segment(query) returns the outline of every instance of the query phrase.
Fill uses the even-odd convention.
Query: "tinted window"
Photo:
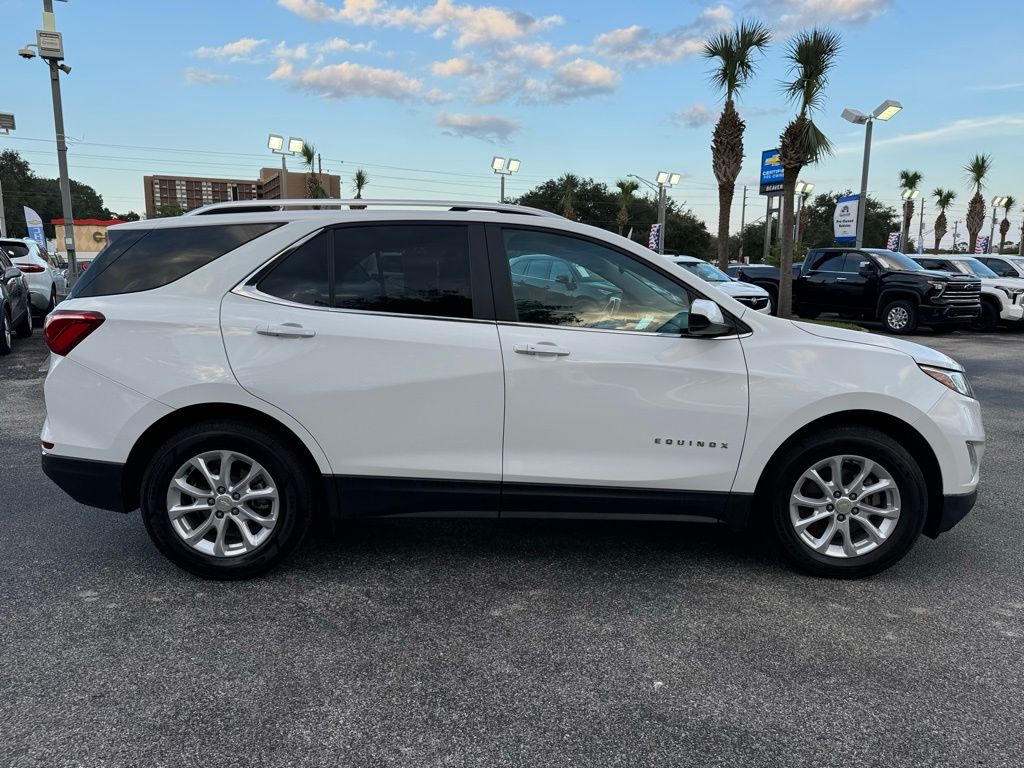
[[[530,261],[526,259],[515,259],[510,263],[511,269],[513,274],[524,274]]]
[[[919,271],[923,269],[919,264],[906,255],[896,252],[883,249],[866,249],[866,252],[870,253],[881,266],[887,269],[895,271]]]
[[[811,268],[814,271],[830,271],[839,272],[843,271],[843,265],[845,257],[844,252],[828,252],[816,258]]]
[[[8,258],[4,249],[0,248],[0,269],[5,270],[13,265]]]
[[[685,288],[639,260],[592,242],[558,234],[518,229],[505,229],[503,233],[506,252],[510,262],[522,254],[542,254],[554,257],[543,261],[565,264],[574,279],[573,285],[553,290],[531,284],[529,280],[513,279],[512,285],[518,320],[524,322],[562,326],[657,333],[682,333],[687,330],[691,296]]]
[[[329,256],[329,244],[331,233],[324,232],[318,235],[300,246],[285,258],[265,277],[258,283],[258,289],[262,292],[289,301],[317,306],[330,307]]]
[[[566,283],[572,283],[574,279],[568,267],[564,262],[558,261],[553,261],[551,267],[550,279],[558,281],[560,278]]]
[[[1017,272],[1008,264],[999,259],[983,258],[979,260],[992,270],[997,276],[1008,277],[1018,277]]]
[[[0,246],[10,259],[17,259],[29,256],[30,250],[27,245],[16,243],[5,243],[0,244]]]
[[[551,262],[547,259],[532,259],[525,274],[530,277],[542,279],[547,279],[550,273]]]
[[[108,244],[82,275],[71,294],[73,298],[145,291],[166,285],[179,279],[249,241],[266,233],[280,225],[275,223],[258,223],[147,229],[110,232]]]
[[[917,261],[924,269],[944,271],[951,271],[953,268],[942,261],[935,259],[918,259]]]
[[[334,257],[335,307],[360,310],[444,317],[469,318],[473,316],[470,277],[470,262],[467,227],[458,225],[409,225],[346,227],[334,230]]]
[[[844,272],[857,274],[863,269],[871,268],[873,266],[871,260],[865,255],[857,253],[847,253],[844,260],[843,269]]]

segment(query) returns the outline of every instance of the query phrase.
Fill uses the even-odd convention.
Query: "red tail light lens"
[[[15,266],[17,266],[20,271],[24,273],[41,273],[44,271],[44,267],[32,264],[17,264],[16,262]]]
[[[64,357],[71,351],[85,338],[103,323],[105,318],[101,313],[90,311],[58,310],[47,315],[44,327],[44,333],[46,344],[53,353]]]

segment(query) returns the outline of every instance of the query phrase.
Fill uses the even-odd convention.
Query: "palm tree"
[[[956,197],[956,192],[952,190],[948,190],[941,188],[936,188],[932,194],[935,198],[940,211],[936,218],[934,226],[935,244],[935,253],[939,253],[941,240],[943,239],[947,231],[947,223],[946,210]]]
[[[969,233],[968,254],[974,254],[978,235],[983,225],[985,217],[985,203],[982,193],[984,186],[985,178],[991,170],[991,156],[983,154],[977,154],[963,169],[970,185],[974,187],[975,193],[969,202],[966,217],[966,225]]]
[[[721,269],[727,268],[729,256],[729,231],[731,207],[736,181],[740,172],[744,155],[743,139],[745,124],[736,110],[734,100],[739,91],[749,82],[755,71],[753,56],[755,51],[761,52],[771,42],[771,33],[764,24],[754,21],[742,21],[730,32],[723,31],[706,42],[703,53],[705,58],[718,60],[711,74],[711,83],[725,94],[725,104],[713,133],[712,144],[712,164],[719,188],[718,258]]]
[[[362,193],[364,189],[368,184],[368,174],[363,169],[359,168],[355,173],[353,179],[353,188],[355,192],[355,199],[362,199]]]
[[[574,174],[569,173],[562,176],[562,196],[560,202],[562,209],[562,215],[566,218],[574,221],[577,220],[577,214],[574,207],[576,200],[576,194],[580,186],[580,179]]]
[[[638,183],[628,179],[620,179],[615,183],[619,190],[620,202],[620,208],[617,216],[618,234],[623,235],[625,228],[629,222],[629,206],[633,199],[633,195],[638,189]]]
[[[903,253],[912,253],[909,240],[910,229],[914,212],[914,203],[912,198],[908,196],[904,200],[903,219],[901,241]],[[900,181],[899,185],[901,190],[906,193],[912,193],[916,191],[924,176],[920,172],[904,170],[899,175]]]
[[[315,172],[315,165],[317,154],[315,147],[309,143],[303,142],[301,150],[301,154],[303,162],[307,169],[306,186],[306,197],[312,199],[327,197],[327,193],[323,188],[319,178]]]
[[[1000,232],[1000,240],[999,253],[1002,254],[1010,227],[1010,222],[1008,218],[1009,212],[1015,205],[1016,201],[1013,196],[1006,196],[1004,204],[1004,218],[1000,224],[999,230]]]
[[[778,314],[782,317],[789,317],[792,312],[792,262],[794,242],[794,199],[797,180],[804,167],[816,163],[823,157],[832,153],[832,144],[814,123],[810,114],[821,107],[830,72],[841,49],[841,37],[828,29],[815,29],[799,33],[789,41],[785,57],[789,60],[792,79],[784,83],[784,91],[789,101],[797,106],[797,114],[782,133],[780,139],[780,159],[784,170],[782,205],[779,301]]]

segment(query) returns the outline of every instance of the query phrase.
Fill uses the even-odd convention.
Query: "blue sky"
[[[969,194],[961,169],[975,152],[990,152],[995,168],[985,195],[1012,194],[1024,200],[1024,70],[1018,44],[1023,13],[1017,0],[996,0],[982,5],[918,0],[743,0],[662,2],[495,0],[494,4],[456,0],[227,0],[128,3],[112,0],[74,0],[54,3],[73,74],[62,79],[72,176],[95,186],[112,210],[143,209],[142,175],[155,172],[250,177],[277,160],[265,150],[267,132],[303,137],[321,150],[325,168],[343,175],[347,186],[357,166],[368,170],[370,196],[493,199],[499,184],[488,168],[492,154],[520,157],[523,170],[507,182],[510,196],[568,170],[611,183],[631,172],[652,178],[662,168],[685,176],[672,195],[712,223],[718,206],[708,144],[720,101],[707,82],[708,63],[697,54],[706,35],[743,17],[761,18],[778,34],[738,107],[747,122],[747,159],[740,182],[754,183],[760,149],[772,147],[791,113],[780,95],[785,37],[797,29],[823,23],[842,33],[844,48],[818,120],[838,152],[803,175],[821,191],[859,186],[863,130],[838,117],[845,105],[868,111],[888,97],[903,101],[905,110],[889,123],[876,125],[870,188],[875,195],[895,204],[899,169],[923,171],[925,190],[950,186],[960,194],[949,218],[962,220]],[[15,54],[41,24],[41,0],[0,0],[1,110],[16,113],[19,129],[0,144],[23,152],[40,174],[57,175],[47,72],[40,61],[25,62]],[[747,222],[763,214],[763,201],[750,191]],[[739,224],[739,193],[732,215]],[[926,231],[935,214],[928,205]]]

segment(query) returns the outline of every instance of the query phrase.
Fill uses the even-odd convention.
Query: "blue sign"
[[[23,208],[29,237],[37,242],[42,250],[46,251],[46,242],[44,232],[43,223],[40,216],[32,209],[24,205]]]
[[[759,194],[764,195],[782,194],[784,173],[779,149],[770,149],[762,152]]]

